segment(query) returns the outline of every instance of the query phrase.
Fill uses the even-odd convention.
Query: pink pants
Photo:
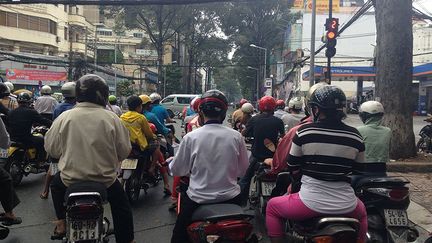
[[[310,209],[302,202],[300,198],[298,193],[282,196],[273,198],[268,202],[266,210],[266,220],[267,232],[270,237],[284,237],[284,229],[283,220],[286,219],[296,220],[300,221],[316,217],[322,216],[323,215]],[[368,226],[366,209],[363,203],[358,199],[357,206],[354,211],[344,216],[358,219],[360,223],[359,236],[359,242],[366,242],[366,235]]]

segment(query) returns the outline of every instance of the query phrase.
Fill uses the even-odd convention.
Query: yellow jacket
[[[135,144],[139,145],[141,150],[145,150],[148,146],[148,139],[152,140],[157,138],[155,136],[152,132],[149,126],[149,124],[145,116],[135,111],[129,111],[120,116],[123,123],[129,131],[130,135],[130,141]]]

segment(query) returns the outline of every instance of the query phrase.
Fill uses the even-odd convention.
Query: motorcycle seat
[[[70,185],[67,189],[65,195],[65,201],[68,201],[69,198],[72,193],[92,193],[94,192],[99,193],[102,202],[105,202],[107,199],[107,190],[104,184],[96,182],[90,181],[83,181]]]
[[[374,187],[389,186],[403,186],[409,183],[410,182],[400,177],[363,177],[365,178],[361,178],[358,182],[357,181],[355,187],[358,188]]]
[[[226,219],[239,219],[252,218],[252,215],[245,214],[243,210],[240,206],[233,204],[212,204],[210,205],[204,205],[199,207],[193,214],[191,218],[193,222],[195,221],[199,221],[203,220],[208,221],[216,221]]]

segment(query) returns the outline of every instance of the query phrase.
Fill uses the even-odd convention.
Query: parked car
[[[195,97],[199,96],[200,95],[192,94],[173,94],[166,97],[161,101],[161,105],[165,107],[168,111],[170,116],[173,117],[177,114],[181,114],[184,108],[184,107],[188,106]]]

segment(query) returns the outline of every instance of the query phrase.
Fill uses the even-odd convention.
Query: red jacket
[[[270,173],[275,174],[277,174],[287,168],[287,158],[289,154],[291,147],[291,143],[297,131],[301,126],[305,124],[312,123],[312,117],[309,117],[303,120],[302,120],[300,124],[296,126],[289,130],[289,131],[282,139],[279,143],[273,157],[272,168]]]

